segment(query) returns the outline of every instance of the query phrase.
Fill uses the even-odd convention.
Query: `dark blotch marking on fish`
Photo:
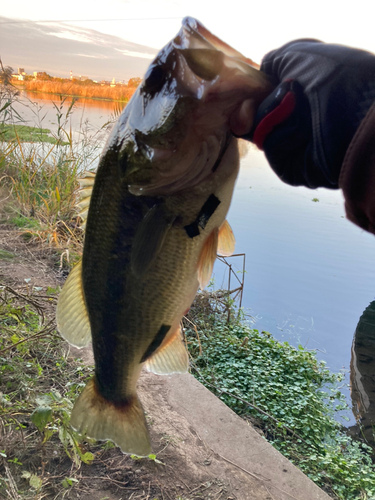
[[[203,206],[199,214],[197,219],[199,227],[203,228],[204,229],[208,221],[213,214],[214,212],[221,202],[220,201],[214,194],[211,194]]]
[[[95,397],[97,403],[103,406],[110,405],[114,407],[125,414],[130,411],[134,402],[137,398],[133,395],[127,397],[123,399],[115,401],[108,400],[102,395],[98,386],[97,380],[95,375],[93,381],[93,386]]]
[[[189,225],[185,226],[184,229],[185,229],[187,234],[190,238],[195,238],[193,237],[199,236],[200,232],[199,231],[198,223],[199,222],[195,221]]]
[[[159,330],[156,336],[147,349],[143,356],[142,355],[141,363],[145,362],[158,348],[160,346],[171,327],[170,325],[162,325]]]
[[[141,91],[145,96],[152,97],[157,93],[160,92],[170,76],[168,69],[167,61],[163,62],[159,60],[158,62],[150,67],[146,74],[144,82],[141,88]]]
[[[204,229],[208,221],[215,211],[221,202],[214,194],[211,194],[206,201],[202,207],[200,211],[196,220],[192,223],[184,227],[189,237],[192,238],[200,234],[199,227]]]

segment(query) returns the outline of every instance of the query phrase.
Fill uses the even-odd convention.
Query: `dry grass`
[[[42,242],[59,249],[62,254],[62,264],[69,262],[72,254],[77,257],[81,252],[83,233],[79,227],[80,221],[77,208],[77,190],[79,185],[77,180],[83,171],[95,168],[102,148],[104,129],[91,133],[83,131],[78,141],[74,140],[71,131],[67,130],[68,118],[74,107],[74,100],[65,115],[62,114],[63,102],[57,107],[58,131],[55,135],[56,140],[55,144],[22,142],[15,129],[16,139],[7,143],[2,143],[0,150],[0,177],[2,186],[10,193],[6,220],[19,227],[27,239]]]
[[[41,92],[71,96],[76,96],[88,98],[105,99],[128,102],[136,90],[134,87],[129,87],[124,85],[113,87],[108,86],[110,85],[84,85],[68,81],[64,82],[52,81],[40,81],[37,80],[24,82],[24,87],[26,91]]]

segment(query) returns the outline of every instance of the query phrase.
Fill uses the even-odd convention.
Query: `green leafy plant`
[[[0,455],[8,464],[13,466],[13,475],[18,469],[21,478],[28,481],[29,486],[38,492],[43,488],[43,473],[26,470],[20,471],[26,466],[24,458],[29,436],[33,436],[32,445],[39,454],[43,464],[43,457],[54,453],[65,454],[72,462],[77,470],[82,463],[91,464],[95,456],[83,443],[83,439],[71,428],[69,423],[73,402],[91,374],[93,369],[78,362],[68,361],[63,339],[56,334],[54,322],[47,322],[42,313],[44,306],[51,300],[47,295],[42,299],[35,295],[26,295],[3,285],[0,289],[0,326],[2,333],[0,340],[0,386],[3,390],[0,394],[0,417],[9,437],[3,439]],[[65,480],[69,487],[76,481],[70,477]]]
[[[197,378],[238,414],[256,423],[270,442],[314,481],[335,497],[348,500],[369,499],[375,495],[375,467],[372,462],[370,447],[349,437],[335,416],[346,406],[338,387],[342,380],[342,374],[334,374],[325,368],[324,363],[318,361],[314,352],[310,352],[301,347],[295,348],[285,342],[280,344],[268,333],[251,329],[243,322],[234,320],[228,324],[224,315],[213,304],[209,315],[206,304],[206,313],[202,318],[193,309],[192,313],[199,335],[199,339],[191,325],[187,325],[186,338],[192,358],[192,372]]]

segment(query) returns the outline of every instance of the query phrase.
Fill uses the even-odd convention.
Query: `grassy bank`
[[[79,84],[72,82],[36,81],[27,81],[22,83],[23,88],[28,91],[55,94],[67,96],[80,97],[95,99],[103,99],[128,102],[136,90],[134,87],[128,87],[124,85],[112,87],[108,85],[93,84],[89,85]]]
[[[18,498],[42,498],[48,490],[56,495],[75,481],[74,474],[61,475],[53,479],[49,477],[54,469],[53,463],[56,458],[69,460],[77,469],[81,462],[88,463],[93,462],[94,456],[92,452],[85,451],[82,439],[68,426],[74,399],[93,370],[79,362],[68,361],[66,348],[56,332],[53,317],[53,307],[55,303],[57,290],[48,289],[45,295],[37,296],[31,290],[26,294],[3,285],[0,289],[0,326],[2,334],[0,341],[0,386],[3,390],[0,394],[0,420],[2,424],[0,452],[0,491],[5,497]]]
[[[15,120],[20,121],[20,116],[9,106],[3,106],[4,112],[0,116],[0,138],[2,131],[4,141],[0,149],[0,171],[1,185],[10,195],[7,199],[7,220],[17,225],[28,239],[53,246],[61,252],[64,264],[75,261],[77,255],[81,252],[82,240],[82,232],[79,227],[78,211],[76,207],[77,199],[78,179],[83,172],[91,169],[96,165],[103,146],[103,134],[105,135],[112,124],[106,122],[100,130],[88,132],[83,128],[80,132],[80,141],[74,141],[69,125],[70,114],[74,111],[75,100],[65,111],[63,98],[56,108],[56,119],[58,127],[56,133],[51,136],[49,129],[38,127],[29,127],[22,124],[14,124]],[[7,102],[12,103],[8,95]]]
[[[198,295],[189,315],[197,331],[188,323],[186,333],[192,361],[192,374],[238,414],[260,428],[265,438],[271,443],[332,497],[348,500],[371,499],[375,494],[375,467],[371,458],[371,447],[351,439],[335,418],[341,409],[346,408],[345,400],[338,390],[338,386],[342,380],[341,374],[335,374],[326,369],[323,363],[318,361],[314,352],[310,352],[301,347],[295,348],[286,342],[282,343],[275,340],[271,334],[252,329],[239,319],[226,323],[227,313],[217,306],[216,297],[205,292]]]
[[[58,144],[58,139],[52,136],[50,129],[44,128],[35,127],[23,125],[0,124],[0,141],[11,142],[9,141],[32,142],[55,144]],[[61,144],[66,145],[69,143],[65,141]]]

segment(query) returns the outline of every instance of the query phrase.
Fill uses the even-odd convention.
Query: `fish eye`
[[[144,90],[148,92],[153,92],[151,93],[157,92],[161,89],[165,81],[166,73],[164,69],[163,69],[161,65],[156,65],[151,68],[146,76],[144,84]]]

